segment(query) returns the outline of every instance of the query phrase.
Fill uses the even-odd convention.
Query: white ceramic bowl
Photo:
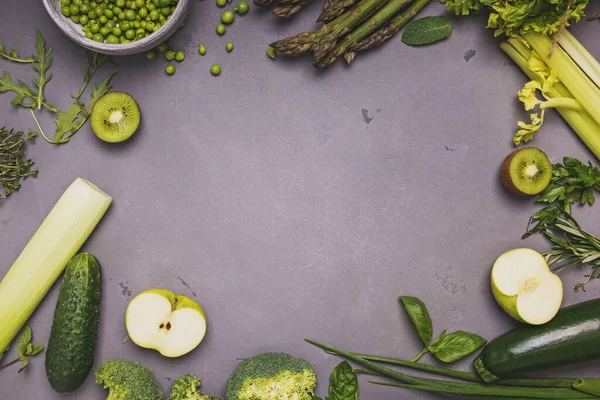
[[[64,16],[61,11],[60,0],[42,0],[47,11],[52,19],[63,33],[73,41],[87,49],[100,53],[111,55],[128,55],[140,53],[148,51],[156,47],[162,42],[166,40],[178,30],[181,21],[185,18],[191,4],[191,0],[180,0],[176,9],[172,15],[160,29],[148,36],[140,40],[126,44],[115,44],[113,45],[94,41],[85,37],[82,26],[73,22],[70,18]]]

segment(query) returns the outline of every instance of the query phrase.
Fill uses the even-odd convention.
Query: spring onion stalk
[[[552,75],[552,71],[546,64],[547,59],[543,58],[517,38],[511,38],[501,44],[502,49],[526,74],[531,80],[519,94],[520,99],[525,103],[527,110],[532,108],[527,106],[529,101],[535,101],[535,97],[527,96],[525,91],[532,82],[537,82],[535,85],[547,101],[538,103],[542,115],[532,114],[532,124],[519,123],[522,128],[515,137],[515,144],[531,140],[534,133],[538,131],[543,122],[544,114],[546,109],[552,107],[556,109],[567,123],[593,153],[600,159],[600,125],[591,114],[600,115],[600,106],[591,113],[583,109],[583,105],[559,79],[563,79],[555,69],[554,73],[558,75],[558,79]],[[571,52],[582,45],[572,43],[577,40],[573,38],[569,40]],[[584,55],[581,59],[593,60],[600,71],[600,66],[588,52],[589,57]],[[586,77],[588,86],[594,91],[595,83]],[[539,40],[547,45],[548,37]],[[590,61],[587,65],[594,65]]]
[[[79,177],[69,187],[60,198],[16,260],[0,283],[0,358],[62,272],[69,261],[82,246],[101,219],[111,203],[112,199],[93,184]]]

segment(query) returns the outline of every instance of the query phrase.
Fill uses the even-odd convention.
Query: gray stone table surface
[[[454,31],[450,39],[430,47],[410,48],[396,38],[372,53],[359,56],[350,69],[340,62],[325,73],[312,69],[310,58],[269,60],[264,54],[269,41],[312,28],[320,7],[315,5],[287,23],[278,22],[268,11],[254,9],[231,25],[223,38],[214,33],[221,10],[210,0],[195,2],[186,26],[170,42],[187,55],[172,78],[164,74],[165,60],[147,61],[143,55],[116,59],[100,68],[97,80],[115,71],[114,89],[132,93],[143,109],[143,125],[133,139],[119,146],[99,142],[87,124],[67,145],[53,146],[40,139],[27,149],[40,171],[38,178],[25,181],[21,190],[0,205],[0,278],[4,275],[63,191],[79,175],[92,181],[115,198],[111,208],[83,249],[98,256],[104,271],[102,311],[95,368],[107,359],[119,357],[140,361],[153,370],[165,391],[173,378],[188,372],[201,376],[206,392],[224,395],[225,382],[241,358],[267,351],[287,351],[313,363],[321,381],[316,394],[326,395],[328,375],[339,360],[302,341],[306,336],[355,351],[412,358],[421,347],[409,320],[399,311],[398,295],[417,295],[429,306],[436,335],[444,329],[472,331],[490,339],[517,325],[497,307],[488,287],[490,267],[497,256],[512,247],[529,246],[543,251],[549,246],[541,237],[520,241],[528,219],[537,207],[528,199],[517,199],[507,194],[499,182],[499,164],[510,151],[517,120],[527,117],[515,97],[526,78],[499,48],[483,16],[453,20]],[[203,343],[190,354],[175,360],[121,341],[125,338],[124,311],[132,295],[151,287],[163,287],[192,297],[205,307],[210,327]],[[81,84],[86,53],[57,31],[38,0],[2,1],[0,40],[26,53],[33,52],[34,30],[39,28],[54,51],[53,78],[47,89],[47,99],[64,109]],[[36,358],[22,375],[13,368],[0,373],[0,399],[103,399],[108,394],[89,377],[81,389],[65,396],[54,393],[46,380],[42,356]],[[594,161],[594,157],[554,112],[549,113],[546,124],[534,142],[556,162],[567,155]],[[30,320],[36,342],[47,343],[59,285],[55,285]],[[436,399],[437,395],[361,384],[361,399]],[[35,128],[28,110],[11,107],[5,94],[0,105],[0,124],[25,130]],[[566,305],[599,296],[600,284],[591,284],[587,293],[574,293],[570,290],[584,273],[575,270],[564,274]],[[600,24],[583,22],[572,30],[596,56],[600,58]],[[592,233],[600,234],[598,206],[576,212]],[[600,376],[600,364],[594,363],[551,373]],[[30,79],[30,69],[1,60],[0,67],[23,79]],[[439,3],[430,4],[423,15],[437,15],[445,11]],[[52,115],[40,116],[44,129],[53,133]],[[223,66],[221,77],[210,76],[210,65],[217,62]],[[209,50],[204,58],[196,52],[200,42]],[[235,50],[227,55],[224,44],[234,42]],[[470,369],[471,357],[456,367]],[[600,12],[597,1],[588,11]]]

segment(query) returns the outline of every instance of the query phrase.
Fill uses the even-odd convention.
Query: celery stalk
[[[560,80],[573,96],[585,109],[596,122],[600,124],[600,88],[587,76],[576,62],[559,46],[554,49],[551,57],[547,57],[552,48],[552,39],[539,33],[533,32],[527,32],[522,35],[535,52],[541,56],[543,60],[550,68],[555,70]]]
[[[558,43],[564,50],[580,67],[595,84],[600,88],[600,64],[589,52],[566,28],[560,35],[559,38]]]
[[[60,198],[16,260],[0,283],[0,358],[62,272],[68,262],[82,246],[103,216],[111,203],[112,199],[93,184],[79,177],[70,186]]]

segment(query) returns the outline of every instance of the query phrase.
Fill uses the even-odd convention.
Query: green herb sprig
[[[22,364],[17,373],[20,373],[26,368],[29,362],[29,358],[27,357],[33,356],[41,352],[45,348],[41,345],[37,344],[31,344],[32,337],[32,333],[31,329],[28,325],[23,331],[18,341],[18,347],[19,357],[16,359],[0,367],[0,371],[1,371],[21,361]]]
[[[34,162],[29,159],[25,161],[23,148],[26,142],[34,140],[36,133],[29,131],[26,133],[20,131],[8,130],[4,128],[0,128],[0,184],[3,188],[4,194],[0,194],[0,200],[11,194],[19,189],[21,185],[20,181],[30,176],[36,176],[38,171],[33,168]]]
[[[14,62],[21,63],[32,63],[36,60],[33,57],[33,56],[25,58],[20,57],[17,52],[17,51],[12,48],[8,49],[6,48],[2,42],[0,42],[0,57]]]
[[[400,301],[416,329],[425,346],[421,352],[411,361],[417,362],[422,356],[428,353],[432,353],[436,358],[443,362],[450,363],[457,361],[469,355],[486,344],[487,340],[478,335],[460,330],[449,334],[444,330],[432,344],[433,332],[433,324],[429,313],[424,303],[416,297],[406,296],[401,296]]]

